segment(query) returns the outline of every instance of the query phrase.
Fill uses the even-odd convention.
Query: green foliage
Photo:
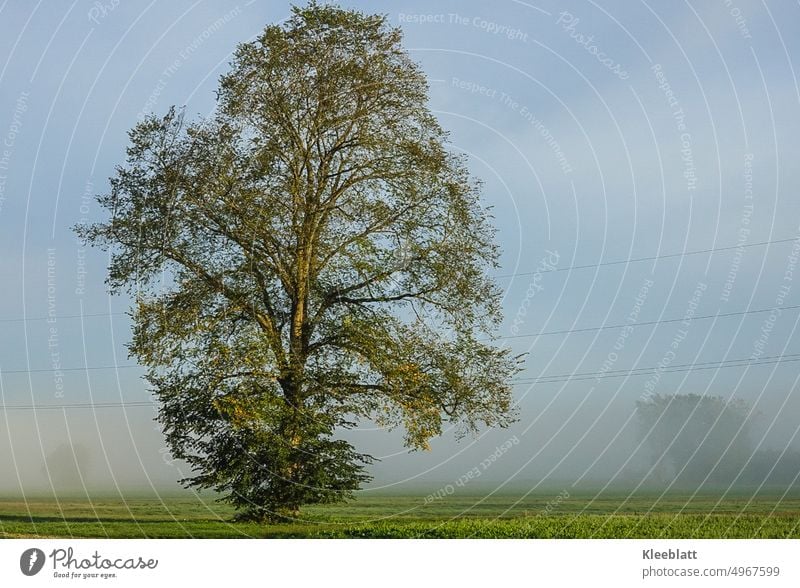
[[[637,402],[637,409],[642,439],[650,449],[653,460],[659,467],[663,478],[679,485],[716,484],[728,484],[737,479],[753,452],[749,434],[749,419],[751,412],[749,405],[742,400],[727,400],[721,397],[690,394],[686,395],[676,394],[672,395],[657,395]]]
[[[220,490],[245,516],[260,519],[295,513],[300,505],[344,499],[366,479],[362,466],[370,460],[334,434],[364,418],[405,429],[408,446],[420,450],[450,422],[463,434],[484,425],[507,425],[512,419],[510,377],[519,370],[517,359],[485,342],[500,322],[500,293],[485,271],[498,265],[494,234],[479,203],[479,185],[470,178],[463,160],[448,151],[446,135],[428,109],[426,77],[402,48],[400,30],[389,28],[384,18],[311,2],[281,26],[268,26],[256,40],[238,47],[229,73],[221,78],[216,112],[208,119],[187,124],[178,109],[143,121],[131,131],[126,163],[111,180],[111,192],[98,200],[111,214],[111,221],[77,229],[88,242],[112,251],[108,282],[114,291],[126,289],[137,299],[131,354],[149,369],[147,378],[161,403],[160,418],[174,455],[188,461],[197,473],[185,483]]]

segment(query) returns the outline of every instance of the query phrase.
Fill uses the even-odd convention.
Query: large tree
[[[363,467],[371,460],[335,434],[363,419],[404,428],[407,447],[421,449],[449,423],[462,433],[484,426],[507,425],[513,417],[509,379],[518,370],[517,359],[489,342],[500,320],[500,293],[486,272],[498,264],[493,230],[479,200],[479,185],[447,144],[447,136],[427,107],[426,77],[401,46],[401,32],[387,25],[386,18],[314,3],[297,9],[283,26],[268,26],[255,41],[238,46],[230,72],[220,79],[217,109],[209,118],[189,123],[174,107],[163,117],[149,117],[132,128],[126,165],[117,168],[109,193],[98,198],[112,218],[77,230],[89,242],[112,251],[108,282],[113,291],[126,290],[136,299],[131,353],[148,369],[146,377],[160,403],[159,418],[174,456],[189,461],[195,474],[183,483],[218,490],[247,518],[262,520],[294,515],[302,504],[342,500],[368,478]]]

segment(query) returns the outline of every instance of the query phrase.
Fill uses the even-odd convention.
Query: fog
[[[738,1],[747,31],[724,3],[655,7],[612,1],[568,6],[546,1],[537,11],[523,3],[501,3],[488,14],[485,3],[346,2],[342,5],[387,13],[430,80],[430,107],[450,133],[453,151],[466,154],[472,173],[483,180],[484,203],[495,217],[502,267],[492,271],[503,291],[504,320],[496,343],[525,354],[524,370],[513,383],[518,420],[507,429],[484,429],[460,439],[449,425],[427,452],[410,452],[402,445],[402,431],[384,431],[367,422],[339,434],[376,460],[366,492],[435,493],[447,488],[462,494],[594,492],[796,492],[800,470],[800,410],[795,333],[800,317],[800,288],[795,280],[800,249],[800,208],[797,157],[799,92],[795,72],[797,8]],[[130,337],[129,298],[109,295],[104,284],[108,257],[76,242],[71,226],[105,218],[92,197],[108,190],[108,178],[123,160],[128,131],[145,112],[164,113],[170,104],[186,105],[189,118],[212,110],[216,83],[236,44],[289,14],[280,3],[193,5],[177,1],[150,11],[128,2],[90,20],[87,7],[38,10],[22,2],[0,8],[0,139],[0,494],[158,496],[183,491],[177,481],[192,474],[184,463],[172,459],[156,422],[156,406],[125,346]],[[743,419],[668,412],[655,424],[645,424],[636,404],[658,397],[697,395],[741,403]],[[626,79],[602,63],[576,35],[583,34],[628,74]],[[410,18],[435,12],[443,19]]]
[[[631,403],[582,396],[574,390],[556,405],[544,406],[544,400],[530,401],[520,413],[518,422],[507,429],[489,430],[457,440],[451,432],[433,441],[431,451],[409,453],[402,445],[401,435],[365,425],[344,435],[361,450],[379,458],[369,469],[375,479],[366,487],[365,492],[430,493],[450,485],[462,494],[577,491],[598,492],[741,492],[797,490],[799,466],[796,419],[790,413],[754,411],[742,433],[730,430],[714,437],[712,427],[695,426],[699,418],[666,413],[658,427],[642,423]],[[131,497],[172,494],[182,490],[177,480],[192,474],[186,464],[172,459],[153,420],[153,407],[80,410],[7,411],[2,421],[0,494],[13,495],[101,496],[110,494]],[[693,460],[673,456],[659,438],[659,429],[662,437],[680,444],[688,440],[698,449]],[[714,476],[711,468],[703,469],[710,458],[711,464],[733,460],[737,469]],[[703,474],[697,476],[698,462]]]

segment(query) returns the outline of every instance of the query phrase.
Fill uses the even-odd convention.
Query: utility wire
[[[701,362],[690,364],[678,364],[664,367],[654,366],[624,370],[614,370],[603,372],[587,372],[572,374],[563,374],[530,378],[520,378],[513,380],[514,383],[527,384],[559,383],[571,381],[581,381],[591,379],[600,379],[633,376],[649,375],[660,370],[660,373],[675,373],[713,369],[719,369],[735,367],[748,367],[754,365],[765,365],[800,361],[800,354],[786,354],[778,356],[766,356],[754,359],[744,358],[711,362]]]
[[[766,356],[756,359],[744,358],[711,362],[701,362],[689,364],[679,364],[662,368],[661,373],[670,373],[739,367],[747,367],[755,365],[767,365],[800,361],[800,354],[785,354],[776,356]],[[627,370],[615,370],[604,372],[587,372],[575,374],[565,374],[532,378],[523,378],[513,379],[512,383],[529,385],[588,380],[600,377],[600,379],[620,377],[628,375],[635,376],[647,375],[658,370],[660,366],[652,366],[643,368],[635,368]],[[139,401],[135,402],[80,403],[65,405],[0,405],[0,410],[45,410],[83,408],[101,408],[155,406],[156,401]]]
[[[797,241],[796,237],[782,239],[707,249],[645,257],[633,258],[622,260],[611,261],[594,264],[576,265],[568,267],[509,273],[494,276],[495,279],[501,279],[522,276],[536,275],[536,274],[568,271],[601,267],[680,257],[733,250],[741,248],[746,248]],[[60,320],[86,318],[120,316],[127,315],[127,312],[114,312],[110,313],[99,313],[64,315],[59,315],[52,317],[0,318],[0,323],[28,322],[50,320]]]
[[[4,405],[0,404],[0,411],[21,410],[60,410],[82,408],[105,408],[128,407],[153,406],[156,404],[155,401],[133,401],[129,402],[109,402],[87,403],[64,404],[58,405]]]
[[[620,328],[628,326],[634,327],[645,326],[650,326],[680,322],[687,320],[693,321],[723,318],[770,312],[776,310],[787,311],[800,309],[800,305],[790,305],[792,306],[771,307],[759,309],[690,317],[663,319],[662,320],[615,324],[562,330],[544,331],[533,333],[513,335],[488,339],[482,339],[482,341],[500,341],[508,339],[512,339],[589,332]],[[92,370],[109,370],[139,368],[145,369],[138,364],[120,364],[122,365],[61,368],[45,368],[26,370],[0,370],[0,375],[5,374],[45,373],[58,371],[65,372]]]
[[[112,370],[130,368],[142,368],[144,367],[136,364],[121,364],[123,365],[107,366],[89,366],[81,367],[59,368],[47,368],[24,370],[0,370],[0,375],[11,374],[46,373],[49,372],[69,372],[93,370]]]
[[[620,328],[628,326],[634,327],[641,326],[648,326],[671,323],[682,322],[685,320],[692,321],[731,317],[770,312],[776,310],[786,311],[800,309],[800,305],[793,305],[791,306],[771,307],[767,308],[710,315],[705,315],[689,317],[665,319],[661,320],[598,326],[563,330],[545,331],[534,333],[512,335],[494,338],[491,340],[498,340],[522,338],[587,332]]]
[[[635,327],[675,323],[687,320],[694,321],[742,316],[770,312],[776,310],[787,311],[800,309],[800,305],[791,305],[789,306],[773,307],[700,316],[664,319],[652,321],[644,321],[632,323],[625,323],[569,329],[527,333],[482,339],[482,341],[498,341],[523,338],[590,332],[621,328],[628,326]],[[115,366],[103,366],[83,368],[62,368],[60,371],[79,371],[86,369],[112,369],[140,367],[128,364]],[[54,369],[35,369],[33,370],[7,370],[3,373],[31,373],[53,371],[59,371]],[[93,316],[109,316],[105,315],[90,315]],[[123,313],[111,313],[115,314],[125,314]]]
[[[128,314],[126,312],[114,312],[110,313],[97,313],[66,315],[59,315],[48,317],[7,318],[0,319],[0,323],[31,322],[35,321],[56,320],[62,320],[84,318],[120,316]]]
[[[710,253],[714,253],[742,248],[746,248],[797,241],[799,238],[782,239],[707,249],[645,257],[633,258],[599,263],[595,264],[577,265],[560,268],[544,269],[535,271],[517,272],[493,276],[497,279],[533,275],[544,273],[560,272],[609,266],[624,264],[658,260],[662,259],[682,257]]]

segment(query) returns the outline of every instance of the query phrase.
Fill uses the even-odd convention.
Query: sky
[[[391,25],[402,27],[405,47],[430,79],[430,107],[450,134],[451,149],[466,155],[473,175],[482,180],[484,205],[492,207],[503,257],[497,280],[503,291],[504,322],[498,334],[501,344],[528,355],[513,392],[520,419],[508,429],[486,430],[458,441],[449,429],[427,452],[407,452],[401,433],[365,426],[345,434],[358,448],[378,457],[370,490],[434,492],[478,471],[458,489],[554,488],[636,482],[649,467],[636,435],[635,402],[652,394],[692,393],[744,399],[752,408],[752,429],[756,448],[800,448],[796,331],[800,314],[800,204],[798,182],[800,8],[796,3],[725,0],[702,2],[502,0],[466,2],[342,1],[341,6],[386,14]],[[107,255],[76,242],[72,226],[106,218],[93,197],[106,191],[115,166],[123,162],[128,130],[147,113],[164,114],[171,105],[185,106],[189,117],[205,116],[214,110],[216,85],[237,46],[290,14],[284,2],[77,0],[72,2],[5,0],[0,3],[0,413],[0,493],[24,493],[67,489],[165,493],[179,488],[176,480],[191,473],[171,457],[156,423],[151,396],[125,346],[130,337],[129,299],[109,295],[104,283]]]

